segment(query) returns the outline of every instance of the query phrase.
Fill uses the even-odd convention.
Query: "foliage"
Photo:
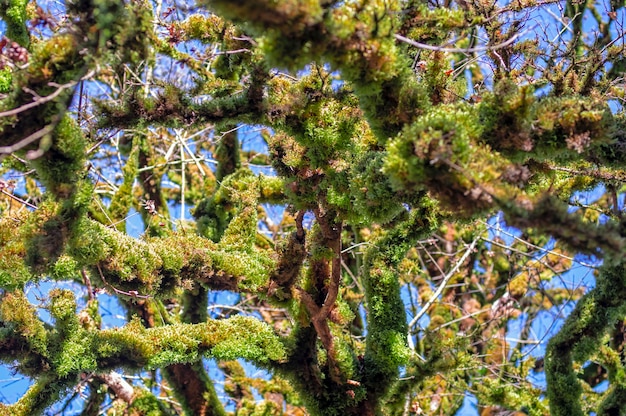
[[[622,414],[626,391],[624,344],[626,309],[626,226],[621,195],[626,157],[624,98],[624,4],[620,2],[537,1],[285,0],[198,0],[196,4],[169,1],[69,0],[63,2],[0,0],[4,35],[0,47],[0,361],[33,382],[17,402],[0,404],[0,415],[33,415],[79,405],[82,414],[188,415],[361,415],[456,414],[471,393],[482,415],[511,414],[545,415]],[[127,317],[122,326],[108,323],[101,302],[114,298]],[[249,364],[268,371],[263,378],[248,375]],[[584,204],[575,197],[594,190],[598,197]],[[593,270],[595,282],[580,283],[583,270]],[[534,333],[545,320],[563,327]],[[39,303],[30,291],[51,286]],[[235,296],[234,305],[208,301]],[[545,372],[546,386],[533,382]],[[208,371],[208,358],[220,368]],[[594,388],[606,379],[606,391]],[[257,145],[244,143],[252,135]],[[143,233],[131,230],[139,222]]]

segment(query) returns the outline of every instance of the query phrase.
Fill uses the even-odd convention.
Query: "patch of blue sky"
[[[275,234],[274,227],[278,226],[282,222],[286,210],[286,206],[282,205],[262,204],[262,207],[266,214],[266,219],[262,221],[260,219],[258,225],[260,231],[270,238],[278,237]],[[278,231],[280,231],[280,227],[278,227]]]
[[[527,319],[527,313],[522,313],[518,318],[514,319],[510,319],[507,323],[507,327],[505,339],[509,346],[508,353],[509,359],[517,347],[519,342],[524,340],[520,339],[521,334],[524,327],[525,320]]]
[[[123,327],[128,321],[126,316],[124,313],[123,315],[124,309],[117,296],[115,296],[105,292],[101,292],[96,295],[98,302],[98,309],[102,322],[102,329],[106,329]]]
[[[604,380],[592,388],[594,392],[599,393],[603,393],[607,391],[610,386],[610,384],[608,380]]]
[[[530,325],[528,341],[533,341],[522,346],[522,352],[524,357],[529,356],[537,358],[542,358],[545,354],[545,350],[548,340],[560,330],[564,323],[566,317],[571,313],[575,306],[575,302],[572,301],[553,307],[549,310],[539,312]]]
[[[423,306],[419,302],[418,288],[413,285],[408,284],[401,287],[401,298],[405,306],[405,310],[407,315],[407,321],[411,323],[414,318],[414,313],[418,313]],[[408,328],[412,331],[414,329],[419,333],[423,328],[427,328],[430,322],[430,318],[428,314],[424,313],[416,323],[414,328]]]
[[[592,189],[588,190],[576,191],[570,198],[570,203],[578,205],[588,205],[593,203],[599,200],[606,192],[606,188],[603,184],[599,184]],[[622,204],[623,202],[623,196],[622,198]],[[572,208],[578,208],[577,206]]]
[[[243,310],[235,306],[241,302],[241,295],[237,293],[229,291],[213,291],[208,294],[209,304],[207,308],[209,316],[213,319],[221,319],[227,316],[231,316],[235,314],[240,314]]]
[[[18,171],[10,170],[0,177],[0,179],[12,183],[13,189],[12,193],[15,197],[20,198],[23,209],[27,209],[29,211],[35,211],[34,202],[28,194],[26,187],[26,174]],[[46,187],[41,186],[38,181],[35,181],[43,193]],[[0,166],[2,163],[0,160]],[[23,196],[26,199],[22,199]]]
[[[254,174],[259,175],[261,174],[267,176],[276,176],[276,172],[275,171],[271,165],[265,165],[249,164],[248,167]]]
[[[270,134],[274,134],[274,131],[264,126],[250,125],[242,125],[238,132],[238,138],[243,151],[253,151],[264,154],[268,154],[269,150],[265,140],[260,133],[265,130]]]
[[[81,410],[85,403],[85,400],[89,393],[89,389],[82,386],[82,390],[80,391],[73,390],[68,392],[63,396],[46,411],[45,415],[79,416],[82,412]]]
[[[583,264],[574,262],[569,270],[555,275],[550,281],[543,281],[542,284],[544,289],[564,288],[572,291],[577,290],[582,288],[588,290],[595,287],[595,280],[594,271],[600,264],[583,263]]]
[[[60,289],[72,291],[76,296],[77,311],[83,309],[86,305],[86,292],[85,288],[75,282],[69,281],[58,281],[46,279],[42,279],[37,282],[31,282],[26,285],[25,292],[30,303],[36,308],[38,316],[43,322],[50,325],[54,325],[54,322],[47,308],[50,291],[54,289]]]
[[[623,99],[609,99],[607,102],[611,111],[613,114],[617,114],[624,111],[625,110],[624,103]]]
[[[460,409],[456,412],[455,416],[479,416],[478,409],[478,400],[473,394],[469,392],[465,392],[463,403]]]
[[[303,219],[303,227],[308,230],[310,230],[315,220],[315,217],[313,213],[309,211],[307,211],[304,216]]]
[[[127,161],[127,156],[120,153],[117,148],[110,144],[106,143],[102,143],[98,148],[93,167],[89,169],[88,173],[94,184],[98,185],[107,184],[110,192],[114,192],[123,182],[123,178],[122,169],[125,165]],[[120,131],[111,137],[116,143],[122,137],[122,133]],[[114,159],[107,155],[112,153],[116,155]]]
[[[529,372],[529,374],[526,379],[528,381],[535,387],[545,391],[547,387],[546,375],[544,371],[535,371],[534,369]]]
[[[271,380],[272,376],[270,373],[265,370],[259,368],[248,362],[240,359],[236,361],[238,361],[243,368],[247,376],[248,377],[254,379]],[[263,395],[256,388],[251,385],[248,385],[256,402],[259,403],[264,400]]]
[[[184,206],[181,202],[171,201],[168,204],[168,208],[170,215],[169,219],[158,216],[149,216],[149,221],[153,222],[165,227],[169,221],[169,225],[173,230],[188,229],[190,228],[195,231],[195,226],[193,214],[195,207],[196,206],[185,203]]]
[[[202,360],[203,367],[213,383],[217,395],[220,401],[224,406],[226,411],[235,413],[236,408],[236,403],[225,393],[224,386],[226,379],[225,375],[219,368],[217,363],[214,359],[204,358]]]
[[[141,217],[140,213],[134,208],[130,208],[129,212],[125,219],[126,224],[126,233],[130,236],[134,238],[139,238],[144,232],[146,228]]]
[[[338,72],[334,72],[331,74],[332,78],[331,83],[331,87],[333,91],[337,92],[342,89],[345,85],[345,81],[339,78],[340,74]]]
[[[194,86],[198,77],[197,74],[182,62],[166,55],[158,55],[157,63],[154,67],[152,74],[153,78],[161,81],[166,80],[176,87],[183,88],[188,88]],[[200,54],[204,53],[204,46],[197,41],[179,43],[176,47],[179,51],[192,56],[197,53]],[[150,88],[151,95],[155,97],[155,93],[161,92],[164,90],[156,85],[151,85]],[[146,73],[137,75],[145,80]]]
[[[518,229],[507,225],[504,219],[504,214],[500,212],[488,219],[486,223],[488,228],[488,239],[491,240],[497,239],[502,241],[502,244],[509,246],[513,244],[516,240],[522,236],[522,232]],[[487,240],[486,246],[491,249],[491,243]]]
[[[367,311],[364,302],[360,303],[358,308],[358,312],[363,323],[362,336],[366,336],[368,331],[367,330]]]
[[[28,377],[16,371],[11,365],[4,364],[0,366],[0,403],[7,404],[11,404],[15,403],[26,393],[28,389],[34,382]]]

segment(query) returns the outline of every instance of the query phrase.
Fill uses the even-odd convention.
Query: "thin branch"
[[[409,328],[413,327],[421,318],[428,310],[431,306],[441,294],[446,287],[448,282],[452,277],[458,270],[461,265],[463,264],[475,247],[480,238],[480,237],[474,239],[463,255],[455,265],[448,273],[443,279],[441,283],[435,292],[426,303],[418,313],[414,317],[409,324]]]
[[[49,83],[48,86],[53,86],[57,87],[57,90],[49,95],[44,97],[37,96],[34,102],[26,104],[14,109],[3,112],[0,112],[0,117],[8,117],[16,115],[22,112],[38,106],[45,103],[53,100],[58,97],[61,93],[67,89],[75,87],[79,81],[72,81],[66,84],[60,85],[52,83]],[[86,80],[92,77],[95,73],[95,71],[91,71],[84,76],[80,78],[80,81]]]
[[[406,43],[421,49],[444,52],[455,53],[470,53],[488,51],[493,51],[504,48],[512,44],[519,38],[527,32],[518,32],[509,39],[499,44],[491,46],[483,46],[471,48],[455,48],[436,46],[431,45],[419,42],[413,40],[398,34],[394,34],[394,37],[398,40]]]
[[[63,91],[74,86],[78,83],[73,81],[71,82],[60,86],[56,91],[49,95],[44,97],[37,97],[35,101],[10,110],[4,112],[0,112],[0,117],[8,117],[16,115],[22,112],[36,107],[45,103],[53,100],[59,96]]]
[[[10,146],[4,146],[0,147],[0,154],[10,154],[19,150],[27,146],[43,137],[48,134],[52,132],[56,126],[56,124],[50,124],[27,137],[14,144]],[[33,159],[33,157],[29,157],[29,159]]]
[[[37,206],[34,205],[8,192],[3,189],[0,189],[0,193],[1,193],[18,202],[33,209],[37,209]],[[0,181],[1,184],[3,182],[1,181]]]
[[[555,251],[544,248],[533,244],[516,236],[515,235],[504,230],[502,228],[493,226],[483,221],[479,221],[484,225],[510,237],[532,248],[540,251],[546,253],[557,256],[581,265],[582,266],[594,269],[598,269],[598,266],[588,263],[579,261],[574,258]],[[483,238],[483,240],[492,244],[505,248],[516,251],[510,246],[504,245],[495,241]],[[532,256],[522,252],[517,251],[520,254],[532,257]]]

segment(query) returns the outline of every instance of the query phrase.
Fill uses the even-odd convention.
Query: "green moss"
[[[196,39],[208,43],[218,42],[219,41],[225,26],[227,26],[223,19],[216,15],[206,16],[198,14],[193,14],[186,21],[182,22],[178,25],[184,32],[187,39]]]
[[[154,293],[160,285],[164,284],[163,277],[176,278],[170,274],[162,275],[156,273],[162,266],[162,261],[152,246],[144,242],[120,233],[88,219],[84,218],[77,221],[73,231],[73,235],[69,242],[69,253],[82,265],[94,268],[96,277],[104,276],[107,280],[106,285],[120,285],[116,288],[123,290],[140,290],[145,295]],[[167,282],[168,291],[172,289],[172,282]]]
[[[100,366],[117,366],[121,365],[132,368],[140,368],[144,366],[151,368],[158,368],[171,364],[193,362],[204,356],[227,360],[237,358],[249,360],[257,365],[266,365],[273,361],[283,361],[286,357],[285,348],[269,326],[253,318],[239,316],[228,319],[193,325],[183,324],[144,329],[136,319],[122,329],[102,331],[94,334],[93,344],[86,348],[97,360]]]
[[[77,263],[74,259],[66,255],[61,255],[57,260],[52,267],[51,273],[51,277],[57,280],[70,280],[76,277],[77,271],[78,273]]]
[[[0,231],[0,288],[10,291],[21,288],[34,277],[24,263],[24,259],[26,252],[24,242],[20,240],[22,236],[15,227],[15,223],[11,221],[0,221],[0,228],[7,232],[5,238],[2,237],[2,231]],[[9,233],[18,233],[10,237]]]
[[[401,179],[408,177],[415,177],[415,181],[429,179],[429,175],[434,176],[437,167],[445,161],[445,171],[449,169],[450,164],[466,168],[472,156],[473,148],[472,140],[479,136],[481,129],[480,123],[476,121],[476,115],[470,107],[463,105],[455,106],[439,106],[420,118],[403,132],[401,137],[395,140],[390,150],[388,161],[385,165],[385,172],[391,174],[395,184]],[[403,158],[409,160],[403,162],[394,158]]]
[[[25,340],[26,344],[36,353],[44,356],[47,355],[47,349],[48,335],[43,323],[37,316],[36,310],[30,303],[22,290],[3,294],[0,304],[0,316],[2,321],[19,337]]]
[[[79,47],[76,37],[70,34],[59,34],[44,42],[41,42],[33,45],[31,63],[27,69],[29,76],[31,82],[44,84],[53,79],[58,83],[62,84],[76,80],[84,69],[84,62],[78,52]],[[43,95],[48,91],[52,92],[51,87],[49,90],[38,92]]]
[[[431,200],[425,199],[421,208],[412,210],[407,221],[401,222],[382,236],[368,251],[365,257],[365,288],[369,314],[366,352],[364,357],[367,371],[364,382],[369,392],[377,396],[383,396],[388,390],[397,376],[399,366],[406,364],[409,354],[406,337],[407,331],[406,319],[397,319],[405,316],[403,302],[400,296],[399,277],[395,267],[404,257],[407,251],[418,239],[430,234],[437,228],[438,222],[432,210],[434,206]]]
[[[233,173],[241,167],[240,149],[236,126],[229,124],[224,126],[224,130],[229,132],[221,137],[215,151],[215,159],[217,160],[218,164],[216,172],[216,180],[221,181],[227,176]]]
[[[97,298],[91,298],[87,303],[85,307],[79,314],[79,320],[82,328],[86,330],[97,330],[101,328],[102,318],[99,312],[99,303]]]
[[[113,31],[112,38],[116,47],[115,49],[116,53],[123,52],[120,61],[136,64],[140,64],[153,61],[154,57],[154,53],[151,47],[151,41],[154,37],[153,28],[154,17],[151,2],[144,0],[139,0],[126,5],[124,11],[119,13],[115,19],[117,25]],[[106,23],[102,27],[107,28]]]
[[[6,33],[5,35],[12,40],[24,47],[28,47],[30,42],[27,24],[28,19],[26,10],[29,0],[2,0],[0,3],[0,15],[7,24]]]
[[[169,414],[171,413],[167,410],[162,402],[150,392],[143,389],[136,388],[134,396],[131,405],[124,409],[124,412],[128,412],[128,414],[137,414],[143,416],[161,416]]]
[[[12,70],[9,68],[2,68],[4,69],[0,69],[0,93],[7,93],[11,91],[12,89],[12,85],[13,79]]]
[[[258,179],[259,181],[259,190],[260,194],[259,199],[259,203],[282,204],[285,200],[284,190],[285,184],[284,179],[276,176],[271,176],[259,175]]]
[[[437,35],[443,36],[443,34],[455,29],[464,27],[466,15],[464,14],[462,9],[438,8],[430,8],[424,4],[419,4],[410,10],[411,15],[406,18],[411,18],[410,23],[410,31],[408,35],[411,39],[415,39],[419,41],[426,40],[430,40]]]
[[[511,380],[485,377],[482,382],[477,385],[478,394],[482,403],[502,406],[508,409],[525,409],[528,414],[534,416],[542,416],[550,413],[547,405],[543,400],[539,399],[540,393],[537,389],[520,388],[512,384]]]
[[[52,138],[52,143],[43,156],[36,159],[33,163],[38,172],[40,179],[47,188],[51,192],[61,199],[67,199],[75,190],[75,186],[84,173],[85,149],[85,139],[83,133],[75,119],[68,114],[61,119],[54,132]]]
[[[224,252],[218,251],[210,254],[216,270],[220,270],[225,274],[233,276],[238,283],[237,285],[240,290],[255,292],[268,284],[269,275],[275,264],[268,255],[260,252]]]
[[[67,321],[74,317],[76,309],[75,295],[70,290],[53,289],[50,293],[50,302],[49,310],[52,317],[58,321]]]
[[[361,220],[365,223],[375,222],[384,224],[388,222],[398,215],[403,208],[400,196],[393,190],[388,176],[383,173],[385,154],[381,152],[368,152],[356,165],[351,171],[349,185],[351,198],[354,202],[354,208],[363,216]]]
[[[271,361],[283,361],[286,357],[286,352],[283,345],[270,326],[255,319],[241,316],[236,316],[231,318],[218,328],[217,336],[221,338],[211,351],[212,356],[221,360],[229,360],[240,358],[251,361],[258,364],[267,364]]]
[[[597,348],[598,343],[609,325],[613,323],[615,318],[622,317],[624,312],[623,299],[626,294],[626,283],[624,279],[625,272],[622,264],[614,266],[604,266],[598,278],[594,289],[580,299],[558,334],[549,341],[546,352],[546,376],[548,383],[548,395],[551,413],[559,416],[570,415],[578,416],[583,414],[580,398],[582,391],[582,387],[573,368],[573,361],[584,362]]]
[[[246,251],[251,250],[256,239],[258,218],[256,206],[247,206],[239,211],[229,224],[220,240],[220,246],[229,251],[236,251],[234,250]]]
[[[347,379],[353,379],[361,377],[358,371],[358,360],[353,350],[353,346],[349,339],[340,336],[336,336],[334,345],[335,349],[335,359],[343,377]]]

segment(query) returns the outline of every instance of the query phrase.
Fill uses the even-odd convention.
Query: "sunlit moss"
[[[24,258],[26,254],[26,248],[23,241],[18,237],[22,236],[18,227],[19,224],[10,219],[4,219],[0,221],[0,287],[7,290],[12,290],[23,287],[32,277],[30,272],[24,263]]]
[[[8,325],[8,329],[15,333],[26,342],[30,349],[38,354],[47,355],[48,345],[47,347],[48,336],[47,332],[42,321],[40,321],[34,308],[30,303],[23,292],[18,290],[10,293],[6,293],[2,296],[0,304],[0,312],[2,321]],[[9,334],[3,334],[4,339]],[[18,351],[13,352],[18,354]]]
[[[134,390],[136,391],[131,404],[120,411],[127,412],[132,415],[136,414],[144,416],[161,416],[169,413],[163,403],[152,393],[143,389],[137,388]]]
[[[595,90],[585,98],[562,95],[582,89],[586,78],[594,79],[592,54],[583,74],[573,67],[556,97],[540,98],[529,84],[544,85],[530,64],[520,88],[521,70],[512,65],[508,74],[498,69],[493,93],[479,91],[490,83],[465,53],[421,50],[400,41],[396,34],[431,44],[473,48],[479,23],[494,44],[506,35],[497,6],[458,3],[458,7],[430,8],[415,2],[262,0],[255,2],[200,1],[236,23],[211,14],[197,14],[176,24],[174,16],[158,16],[164,38],[156,40],[151,2],[68,1],[69,27],[32,46],[29,66],[15,72],[1,111],[33,100],[31,90],[44,97],[63,84],[69,86],[58,100],[2,121],[2,145],[12,145],[26,127],[57,126],[37,143],[42,154],[36,161],[6,161],[23,173],[33,166],[46,194],[32,214],[0,221],[0,283],[9,305],[25,311],[2,310],[1,337],[19,346],[8,353],[28,375],[45,375],[15,408],[26,414],[39,412],[82,374],[120,368],[136,371],[189,363],[199,366],[202,358],[245,359],[284,373],[312,414],[339,415],[405,413],[418,404],[434,413],[456,413],[460,404],[449,391],[477,389],[481,401],[544,415],[546,405],[526,383],[529,367],[489,374],[511,350],[500,343],[505,329],[486,311],[506,290],[531,312],[576,299],[582,292],[547,288],[539,294],[528,293],[535,280],[548,280],[552,272],[536,265],[533,273],[519,273],[519,256],[533,256],[535,248],[516,243],[489,256],[486,242],[463,264],[465,280],[455,274],[438,302],[427,309],[431,325],[415,338],[415,352],[408,349],[405,300],[400,296],[404,282],[419,288],[415,310],[433,296],[433,276],[451,266],[462,246],[489,236],[455,228],[458,221],[503,209],[508,222],[525,228],[527,242],[545,248],[548,232],[576,249],[605,256],[605,267],[592,294],[583,298],[546,355],[554,414],[570,414],[560,399],[579,406],[580,394],[572,360],[588,360],[612,319],[623,315],[623,270],[607,269],[619,262],[624,243],[621,228],[598,213],[579,218],[564,203],[573,191],[620,180],[619,171],[596,170],[606,159],[619,169],[623,156],[623,116],[612,116]],[[36,310],[24,300],[10,300],[11,291],[43,276],[78,280],[121,297],[130,312],[161,316],[164,325],[146,329],[151,317],[143,315],[122,328],[100,331],[96,301],[77,314],[72,293],[55,289],[47,306],[55,322],[41,336],[27,331]],[[103,200],[93,192],[94,170],[86,166],[87,135],[82,135],[78,120],[91,137],[104,137],[101,128],[141,132],[131,147],[120,140],[118,149],[127,157],[123,181],[105,217],[95,206]],[[72,83],[93,67],[103,82],[134,71],[143,82],[112,87],[112,104],[101,104],[93,119],[63,114],[71,103]],[[273,328],[249,316],[207,321],[208,291],[226,290],[241,294],[242,302],[287,306],[287,316]],[[184,171],[171,169],[172,132],[151,126],[204,127],[209,123],[218,130],[233,130],[219,140],[198,140],[196,156],[211,153],[218,163],[215,176],[207,166],[182,161]],[[263,134],[271,154],[255,159],[272,163],[278,177],[258,176],[245,169],[236,130],[241,123],[262,124],[276,132]],[[342,287],[327,319],[333,343],[309,319],[326,302],[333,267],[341,267]],[[153,76],[154,51],[169,56],[168,61],[196,73],[192,87]],[[194,204],[198,235],[182,221],[173,232],[166,205],[184,196],[188,206]],[[250,389],[284,393],[288,388],[250,385],[241,396],[239,413],[280,413],[274,403],[255,403]],[[485,51],[484,58],[494,66],[514,55],[520,66],[532,48],[518,43]],[[132,204],[142,213],[147,236],[136,240],[120,231]],[[606,409],[619,401],[623,372],[608,353],[602,359],[614,372]],[[153,395],[138,392],[132,407],[123,411],[151,414],[164,411]],[[433,233],[439,234],[447,252],[431,262],[421,258]],[[273,225],[259,203],[289,204],[285,221]],[[258,233],[259,222],[266,220],[274,236],[289,235],[282,244]],[[570,266],[548,255],[541,260],[558,272]],[[466,97],[464,67],[471,74],[476,96]],[[200,41],[206,50],[183,53],[189,40]],[[460,286],[469,287],[472,302],[460,303]],[[157,204],[155,211],[141,210],[139,197]],[[315,225],[299,224],[305,212],[318,218]],[[181,189],[158,188],[165,175]],[[240,367],[228,365],[233,377],[246,378]],[[358,311],[364,297],[367,323],[362,324]],[[581,159],[586,165],[569,165],[555,173],[562,163]],[[480,387],[469,383],[479,375],[487,380]],[[515,10],[536,6],[522,3],[509,6]],[[48,372],[66,379],[48,381]],[[8,4],[25,4],[24,0],[3,0]],[[120,220],[118,230],[106,225]],[[466,341],[482,331],[477,342]],[[438,227],[441,217],[451,223]]]
[[[78,45],[76,38],[70,34],[60,34],[44,42],[38,43],[33,46],[32,57],[32,61],[27,70],[32,81],[41,82],[46,82],[53,79],[62,84],[76,79],[78,74],[82,73],[83,69],[82,61],[79,57],[77,49]]]
[[[13,79],[12,72],[10,68],[2,68],[4,69],[0,69],[0,93],[7,93],[11,91],[12,89],[12,85]]]
[[[597,342],[613,319],[623,315],[624,308],[620,300],[626,293],[623,265],[614,266],[605,266],[598,279],[596,288],[581,298],[560,331],[549,341],[546,353],[546,375],[548,382],[548,397],[550,401],[551,414],[560,415],[583,415],[579,403],[582,387],[573,368],[573,361],[584,362],[597,348]]]
[[[6,32],[6,36],[10,39],[18,43],[24,47],[28,47],[30,42],[29,37],[29,32],[27,26],[28,17],[27,14],[27,6],[30,0],[2,0],[0,3],[0,15],[7,25]]]

